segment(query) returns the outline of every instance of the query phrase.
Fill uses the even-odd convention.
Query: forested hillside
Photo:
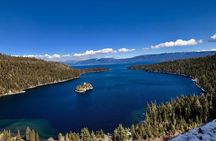
[[[28,88],[40,85],[66,80],[72,79],[77,77],[80,75],[80,71],[69,67],[66,65],[60,63],[52,62],[48,62],[46,61],[33,58],[18,57],[14,57],[0,54],[0,95],[2,95],[6,93],[15,93]]]
[[[131,66],[130,69],[143,70],[145,71],[156,72],[170,73],[183,74],[189,76],[190,76],[200,85],[210,93],[215,93],[216,87],[216,62],[216,55],[212,56],[199,58],[189,59],[172,61],[170,62],[166,62],[158,64],[150,65],[141,65]]]
[[[180,60],[151,65],[140,65],[128,67],[131,69],[148,71],[152,72],[173,73],[191,76],[197,83],[206,90],[206,93],[199,96],[183,96],[169,102],[158,105],[156,103],[152,103],[148,105],[147,110],[145,114],[145,121],[142,123],[131,127],[131,131],[133,139],[145,138],[143,139],[167,136],[171,136],[176,133],[180,133],[186,131],[210,120],[216,117],[216,102],[215,104],[216,96],[216,55],[212,56],[200,58]]]

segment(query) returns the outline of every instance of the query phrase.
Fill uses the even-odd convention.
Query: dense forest
[[[81,129],[80,133],[71,132],[63,134],[59,133],[58,137],[58,141],[92,141],[109,140],[118,141],[137,140],[159,138],[163,138],[165,139],[171,137],[176,134],[182,133],[209,121],[216,117],[216,103],[214,102],[216,99],[216,55],[206,57],[173,61],[150,65],[138,65],[129,67],[129,69],[141,70],[146,71],[152,72],[169,73],[173,73],[181,75],[185,75],[189,76],[196,81],[196,83],[205,89],[205,93],[197,96],[182,96],[170,101],[164,103],[158,104],[154,102],[148,104],[145,113],[143,121],[130,127],[125,128],[121,124],[114,130],[112,134],[104,134],[103,130],[95,132],[90,131],[86,128]],[[39,136],[37,132],[28,128],[27,127],[25,135],[21,135],[18,130],[17,135],[13,135],[19,141],[20,138],[30,141],[38,141],[40,140]],[[13,138],[10,132],[6,130],[2,132],[2,138],[12,139]]]
[[[54,62],[49,62],[42,60],[34,58],[16,57],[5,55],[0,54],[0,95],[2,95],[6,93],[12,93],[21,91],[28,88],[40,85],[56,82],[64,80],[69,80],[78,77],[81,73],[77,70],[60,63]]]

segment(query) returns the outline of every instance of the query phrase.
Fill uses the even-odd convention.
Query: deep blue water
[[[158,103],[169,100],[177,96],[184,95],[200,94],[200,90],[189,78],[180,76],[156,73],[150,73],[142,71],[128,70],[126,65],[108,65],[103,67],[111,68],[111,71],[98,73],[91,73],[82,75],[81,78],[75,80],[57,84],[40,87],[28,90],[23,94],[5,97],[0,98],[0,128],[17,129],[28,125],[40,131],[41,136],[49,136],[58,132],[63,132],[71,130],[79,132],[80,128],[87,127],[92,130],[97,130],[102,129],[107,132],[111,132],[119,123],[129,127],[132,123],[137,123],[143,119],[142,113],[144,112],[147,102],[155,101]],[[85,94],[81,95],[76,94],[74,91],[75,86],[84,82],[89,82],[93,85],[94,90],[90,91]]]

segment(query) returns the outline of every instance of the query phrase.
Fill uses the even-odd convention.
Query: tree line
[[[91,131],[91,132],[87,129],[89,128],[85,128],[81,129],[80,133],[70,132],[64,134],[64,135],[61,133],[58,134],[57,140],[60,141],[100,141],[104,140],[106,135],[105,134],[103,131],[104,130],[96,131],[97,132]],[[38,132],[34,130],[29,127],[27,127],[23,133],[22,135],[19,129],[16,134],[11,133],[10,130],[3,130],[0,135],[0,141],[42,141],[42,140],[44,141],[44,139],[41,139]],[[47,140],[52,141],[54,141],[55,140],[51,137]]]
[[[3,130],[1,134],[0,141],[40,141],[40,138],[38,132],[34,131],[36,130],[30,129],[28,126],[25,131],[25,134],[22,135],[20,132],[20,130],[17,130],[17,134],[14,135],[14,134],[9,131],[11,130]]]

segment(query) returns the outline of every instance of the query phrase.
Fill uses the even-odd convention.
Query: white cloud
[[[45,54],[43,55],[23,55],[23,57],[28,57],[41,58],[41,59],[46,58],[50,59],[61,58],[62,56],[58,54],[48,55],[50,54]]]
[[[94,57],[104,57],[109,56],[110,58],[110,55],[115,53],[126,52],[133,51],[136,49],[119,48],[121,49],[115,50],[111,48],[103,48],[105,49],[95,50],[86,50],[86,51],[82,53],[66,54],[48,54],[32,55],[34,54],[30,55],[13,55],[15,56],[30,57],[37,58],[50,61],[59,61],[76,60],[83,60],[88,59]],[[103,56],[100,56],[101,55]]]
[[[104,49],[93,51],[95,50],[88,50],[83,53],[76,53],[72,56],[77,57],[92,56],[94,56],[100,54],[104,54],[115,53],[118,51],[111,49],[113,48],[104,48]]]
[[[194,39],[186,40],[179,39],[175,41],[172,41],[161,43],[150,47],[153,49],[164,48],[172,47],[183,46],[192,46],[203,43],[203,41],[201,40],[196,40]]]
[[[216,33],[210,37],[210,41],[216,41]]]
[[[60,55],[62,54],[51,54],[35,55],[13,55],[15,56],[30,57],[42,59],[50,61],[57,61],[74,60],[87,59],[93,56],[99,55],[102,54],[106,54],[117,53],[117,51],[112,49],[113,48],[104,48],[104,49],[93,51],[95,50],[88,50],[83,53],[66,54]]]
[[[65,55],[55,54],[52,55],[46,54],[42,55],[24,55],[21,57],[30,57],[43,59],[48,60],[54,60],[59,59],[63,57],[67,57]],[[18,56],[20,55],[16,55],[14,56]]]
[[[61,55],[57,54],[49,55],[50,54],[45,54],[46,57],[50,59],[59,58],[61,58]]]
[[[119,51],[117,52],[128,52],[135,51],[135,49],[134,48],[130,49],[126,48],[121,48],[117,50]]]
[[[201,52],[212,51],[216,51],[216,48],[213,48],[209,49],[198,50],[195,52]]]

